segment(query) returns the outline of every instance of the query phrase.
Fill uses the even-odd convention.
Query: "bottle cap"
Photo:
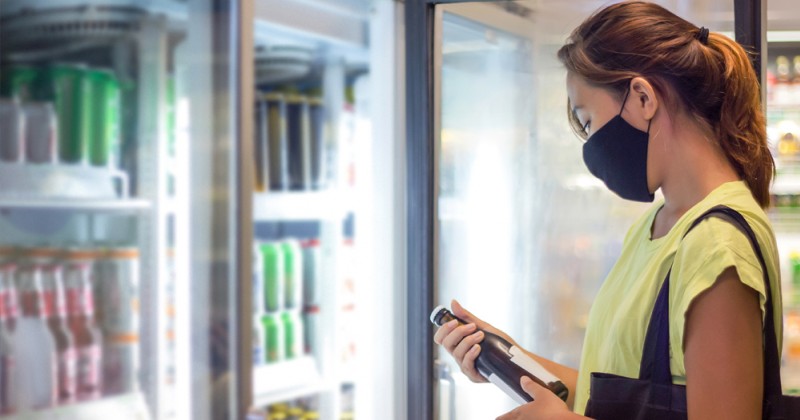
[[[431,322],[437,325],[436,319],[438,318],[440,313],[449,310],[443,305],[439,305],[431,312],[430,319]]]

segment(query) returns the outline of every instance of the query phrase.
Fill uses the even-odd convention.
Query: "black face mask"
[[[626,93],[620,113],[589,137],[583,147],[583,159],[590,172],[605,183],[610,190],[625,199],[643,202],[650,202],[654,201],[654,196],[649,190],[647,180],[647,163],[649,136],[649,123],[647,132],[641,131],[631,125],[620,116],[629,93]]]

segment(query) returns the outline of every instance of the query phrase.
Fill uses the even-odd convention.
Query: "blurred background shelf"
[[[334,221],[339,221],[345,218],[348,213],[352,211],[352,201],[348,195],[335,191],[313,191],[311,192],[278,192],[258,193],[254,195],[254,220],[264,222],[271,221],[275,222],[288,221],[313,221],[317,220]]]
[[[330,383],[321,376],[317,368],[314,358],[310,356],[304,356],[296,359],[255,367],[253,374],[254,405],[261,406],[314,394],[330,389]]]
[[[147,210],[152,208],[152,204],[149,200],[137,199],[52,199],[0,198],[0,210],[18,209],[21,210],[48,210],[71,211],[96,212],[135,213]]]
[[[78,403],[54,408],[27,412],[6,416],[0,416],[0,419],[50,420],[72,420],[76,419],[89,420],[104,420],[108,419],[121,420],[142,420],[151,418],[146,406],[143,394],[139,392],[103,398],[99,400],[82,403]]]
[[[128,197],[128,176],[126,172],[109,168],[84,165],[0,163],[0,201],[32,200],[37,202],[41,201],[80,200],[119,200]]]

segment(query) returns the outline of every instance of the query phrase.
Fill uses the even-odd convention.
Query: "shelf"
[[[299,358],[282,362],[260,366],[254,368],[253,376],[254,406],[260,407],[274,403],[314,394],[330,389],[330,385],[319,375],[314,358],[310,356],[304,356]]]
[[[768,211],[768,216],[775,231],[778,232],[789,233],[787,232],[795,233],[800,232],[800,208],[792,209],[794,208],[781,208],[779,209],[773,208]]]
[[[99,400],[48,409],[32,411],[8,416],[0,416],[0,419],[51,420],[70,420],[74,419],[91,420],[96,419],[133,420],[150,419],[149,413],[143,395],[139,392],[128,394],[103,398]]]
[[[109,168],[78,165],[48,164],[0,163],[0,200],[87,200],[115,200],[127,197],[128,191],[128,177],[126,172]]]
[[[286,44],[308,46],[313,48],[323,44],[338,54],[364,56],[368,46],[369,8],[349,7],[343,2],[293,2],[287,2],[279,0],[260,0],[255,3],[254,11],[256,43],[263,40],[273,44]]]
[[[150,201],[137,199],[119,200],[107,199],[109,200],[75,199],[71,200],[67,199],[62,200],[32,199],[4,199],[0,198],[0,210],[11,209],[30,209],[53,210],[94,212],[103,212],[134,213],[150,209],[152,207]]]
[[[290,221],[313,221],[317,220],[332,221],[342,221],[352,209],[352,199],[348,196],[335,191],[321,191],[319,192],[280,192],[258,193],[254,195],[253,203],[254,207],[253,216],[256,221]]]
[[[781,104],[775,103],[767,103],[767,112],[774,111],[795,111],[800,112],[800,104],[796,103],[785,103]]]
[[[781,173],[775,177],[773,185],[771,189],[771,193],[780,195],[783,194],[800,194],[800,174],[790,173]]]

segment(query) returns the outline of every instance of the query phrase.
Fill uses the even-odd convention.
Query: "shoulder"
[[[670,307],[676,312],[685,315],[695,298],[713,286],[726,269],[733,269],[736,275],[743,284],[758,292],[761,302],[765,302],[766,294],[763,271],[755,251],[749,240],[741,230],[731,222],[715,217],[711,217],[702,221],[686,235],[676,251],[670,282]],[[764,252],[772,246],[771,228],[765,234],[759,222],[760,216],[744,215],[748,223],[754,231],[769,269],[773,271],[769,264],[777,264],[771,257],[772,252]]]

